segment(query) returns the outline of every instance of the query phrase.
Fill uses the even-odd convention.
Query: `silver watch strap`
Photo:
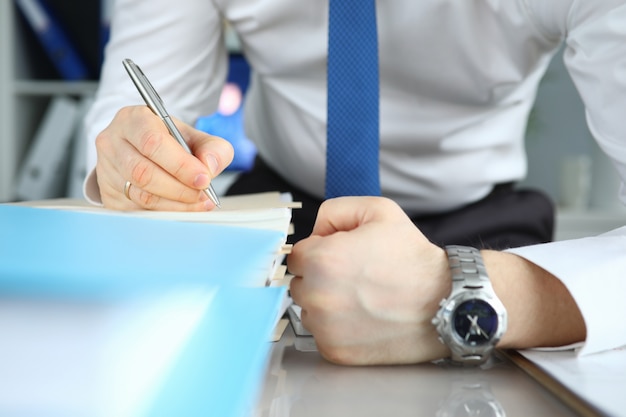
[[[478,249],[465,246],[453,245],[445,247],[452,277],[452,290],[450,296],[442,301],[441,308],[433,321],[440,335],[440,340],[451,348],[451,363],[466,365],[480,365],[488,359],[497,342],[503,334],[507,327],[506,310],[496,295],[484,264],[481,253]],[[481,298],[487,296],[488,301],[498,316],[498,328],[490,343],[472,346],[459,343],[452,335],[454,305],[463,302],[465,296],[471,297],[479,293]],[[450,305],[449,300],[455,300]]]
[[[445,247],[449,261],[450,268],[452,276],[452,295],[462,289],[473,289],[492,288],[486,270],[482,257],[479,250],[475,248],[464,246],[453,245]]]

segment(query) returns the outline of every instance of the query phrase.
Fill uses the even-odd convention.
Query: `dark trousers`
[[[512,184],[500,184],[486,197],[479,201],[454,210],[435,214],[411,216],[411,219],[430,241],[441,246],[454,244],[471,246],[483,249],[494,249],[498,250],[551,241],[553,237],[554,225],[554,207],[552,201],[540,191],[516,189]],[[292,244],[310,235],[322,200],[303,191],[282,178],[258,157],[253,168],[250,172],[242,174],[226,193],[231,195],[270,191],[291,192],[294,201],[302,202],[302,208],[293,210],[293,220],[295,232],[288,240]]]

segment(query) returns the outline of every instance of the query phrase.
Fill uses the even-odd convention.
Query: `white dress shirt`
[[[412,214],[452,209],[486,196],[495,184],[522,179],[526,173],[524,146],[525,125],[540,81],[553,55],[565,41],[565,63],[586,106],[587,121],[594,137],[613,160],[623,180],[626,175],[626,0],[381,0],[377,2],[380,67],[381,191]],[[256,144],[264,160],[283,176],[314,195],[323,197],[325,168],[327,1],[264,0],[153,0],[148,2],[120,0],[115,3],[111,34],[96,102],[87,117],[90,167],[95,166],[95,136],[108,124],[119,107],[143,102],[120,64],[124,58],[131,58],[144,69],[164,100],[170,113],[192,124],[198,116],[214,113],[228,69],[222,20],[226,19],[238,34],[245,55],[254,70],[246,98],[245,119],[247,134]],[[616,272],[613,284],[623,290],[626,273],[626,238],[619,235],[562,244],[548,244],[517,252],[553,272],[564,281],[578,302],[590,286],[602,287],[594,271],[606,269],[607,261]],[[617,291],[601,291],[590,309],[580,302],[589,332],[587,347],[596,345],[607,317],[596,318],[607,297],[617,297]],[[607,332],[620,334],[615,340],[592,350],[600,350],[626,344],[626,320],[607,327]],[[620,300],[621,313],[607,311],[605,315],[626,317],[625,303]],[[616,249],[609,258],[604,247],[608,244]],[[588,266],[584,278],[579,263]]]

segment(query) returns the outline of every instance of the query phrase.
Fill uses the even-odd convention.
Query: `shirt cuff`
[[[626,241],[626,226],[595,237],[548,243],[512,249],[507,251],[522,257],[546,270],[561,280],[573,297],[582,313],[587,329],[587,339],[579,352],[580,356],[620,347],[626,345],[626,305],[623,298],[626,293]]]
[[[86,178],[83,184],[83,193],[87,201],[92,204],[98,206],[103,206],[98,183],[97,178],[96,170],[94,168]]]

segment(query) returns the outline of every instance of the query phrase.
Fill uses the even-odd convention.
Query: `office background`
[[[18,177],[32,147],[35,135],[54,97],[67,96],[79,102],[90,98],[96,90],[102,48],[106,35],[110,0],[86,2],[79,0],[48,0],[44,2],[64,29],[84,63],[87,75],[79,81],[65,81],[17,6],[17,0],[0,1],[0,203],[18,199]],[[544,79],[530,120],[526,143],[529,159],[529,174],[523,185],[539,188],[548,193],[560,205],[557,226],[557,238],[563,238],[601,232],[626,223],[626,210],[617,203],[618,178],[608,159],[599,151],[586,126],[583,105],[564,67],[561,53],[557,53]],[[232,67],[240,73],[232,75],[234,81],[242,83],[240,60]],[[228,37],[229,47],[236,54],[237,45],[236,38]],[[64,160],[66,165],[72,164],[70,160]],[[80,136],[79,131],[72,140]]]

